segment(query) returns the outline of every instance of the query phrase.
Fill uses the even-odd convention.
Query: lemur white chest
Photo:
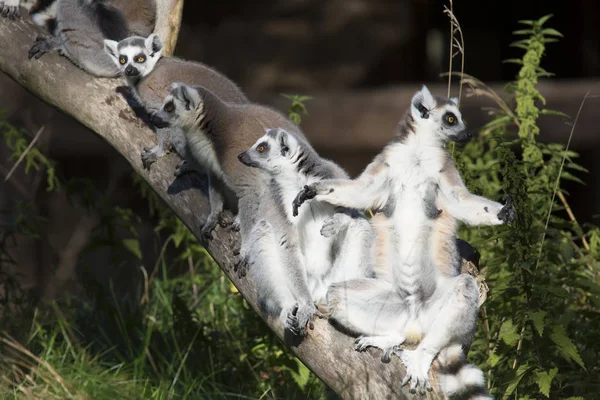
[[[203,132],[185,132],[186,139],[190,150],[197,162],[214,173],[218,177],[222,176],[223,172],[212,143]]]

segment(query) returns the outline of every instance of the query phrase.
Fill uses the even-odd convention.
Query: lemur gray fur
[[[56,19],[56,8],[58,0],[0,0],[0,15],[5,18],[14,19],[20,17],[20,7],[24,8],[28,11],[30,16],[34,23],[45,28],[50,32],[54,31]]]
[[[296,230],[287,218],[277,193],[272,191],[261,170],[247,167],[239,161],[240,154],[249,148],[272,127],[280,127],[304,140],[304,136],[298,127],[281,114],[267,107],[254,104],[238,104],[226,103],[206,88],[175,83],[171,94],[165,98],[164,106],[157,116],[163,123],[182,128],[192,156],[200,163],[208,165],[216,176],[221,177],[238,197],[238,214],[236,218],[240,227],[241,245],[238,267],[238,274],[247,264],[249,277],[255,282],[261,308],[269,317],[278,317],[285,329],[297,335],[305,335],[307,325],[312,326],[312,317],[320,315],[313,301],[307,284]]]
[[[287,205],[291,203],[298,192],[306,184],[325,179],[345,179],[349,177],[343,169],[334,163],[319,156],[308,142],[282,129],[271,129],[248,150],[240,154],[240,161],[249,166],[261,169],[266,175],[269,182],[270,189],[278,198],[277,202],[282,205],[285,216],[297,230],[309,289],[316,304],[324,304],[327,291],[330,284],[369,276],[371,248],[373,236],[368,220],[361,214],[353,210],[336,208],[328,203],[312,202],[296,216]],[[337,225],[341,229],[332,229]]]
[[[438,369],[441,389],[450,396],[465,395],[471,398],[487,398],[482,372],[457,357],[462,347],[469,344],[476,326],[478,306],[478,287],[472,275],[460,274],[460,262],[456,246],[456,226],[458,220],[473,225],[496,225],[510,222],[515,218],[510,198],[505,205],[471,194],[465,186],[445,145],[449,141],[469,138],[455,101],[432,96],[425,86],[413,96],[410,109],[399,124],[395,137],[357,179],[320,181],[306,186],[293,202],[294,209],[310,198],[344,207],[382,211],[386,217],[382,222],[388,234],[389,268],[387,276],[376,279],[362,279],[348,282],[342,287],[332,286],[327,295],[330,318],[346,329],[362,335],[356,340],[356,350],[361,351],[369,347],[384,349],[384,359],[396,352],[408,370],[402,385],[411,381],[410,390],[424,393],[426,388],[431,390],[428,374],[434,358],[453,363],[454,367]],[[399,344],[422,338],[416,350],[398,350]]]
[[[103,39],[120,40],[132,35],[148,35],[153,31],[156,18],[156,5],[154,0],[57,0],[56,9],[56,27],[51,37],[38,36],[29,51],[29,58],[38,58],[51,51],[56,50],[76,65],[92,75],[100,77],[115,77],[119,75],[119,69],[103,50],[104,44]]]
[[[162,109],[164,98],[171,92],[171,84],[176,81],[192,85],[201,85],[211,91],[224,101],[234,104],[248,103],[246,96],[236,84],[215,70],[201,63],[182,60],[174,57],[162,57],[163,46],[159,36],[152,34],[147,37],[130,37],[120,41],[105,40],[105,50],[126,80],[133,96],[134,107],[141,108],[142,114]],[[197,165],[191,155],[182,130],[176,126],[161,126],[160,120],[150,124],[157,134],[158,144],[151,148],[145,148],[142,154],[143,167],[150,168],[151,164],[166,154],[172,146],[182,159],[175,172],[176,177],[190,170],[209,170],[209,199],[211,206],[211,213],[203,228],[203,235],[210,240],[213,230],[218,222],[225,203],[234,211],[236,200],[231,192],[206,164]]]

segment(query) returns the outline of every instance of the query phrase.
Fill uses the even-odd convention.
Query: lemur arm
[[[444,212],[447,212],[455,218],[470,225],[498,225],[512,222],[515,216],[514,210],[512,206],[512,202],[508,199],[505,205],[499,203],[477,195],[470,193],[464,184],[454,163],[449,156],[442,170],[439,185],[443,201],[441,206]]]
[[[374,209],[382,209],[386,204],[390,196],[388,187],[389,181],[388,166],[382,157],[378,156],[365,170],[359,177],[353,180],[349,179],[333,179],[320,181],[307,186],[300,192],[294,201],[293,205],[294,209],[294,215],[296,215],[297,210],[304,201],[314,198],[319,201],[324,201],[336,206],[339,206],[361,210]]]

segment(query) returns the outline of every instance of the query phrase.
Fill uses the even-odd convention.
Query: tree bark
[[[0,69],[36,96],[76,119],[114,147],[151,186],[194,234],[200,239],[200,229],[209,212],[209,205],[205,194],[199,189],[206,185],[193,173],[174,180],[173,172],[178,159],[173,154],[157,162],[150,171],[143,169],[140,157],[141,148],[155,141],[154,135],[134,114],[116,89],[125,83],[119,79],[104,79],[92,77],[55,53],[46,55],[39,60],[27,60],[27,50],[39,32],[33,24],[25,20],[14,21],[0,20]],[[405,372],[396,356],[388,365],[380,361],[381,352],[370,350],[364,353],[355,352],[352,338],[337,331],[325,320],[316,320],[314,328],[302,342],[290,348],[308,367],[341,397],[345,399],[381,399],[412,398],[407,389],[399,386]],[[235,258],[231,251],[239,236],[225,228],[217,227],[213,239],[207,246],[207,250],[253,308],[259,313],[255,288],[248,278],[239,278],[233,270]],[[273,331],[283,340],[282,329],[280,324],[261,315]],[[423,398],[444,398],[434,392]]]

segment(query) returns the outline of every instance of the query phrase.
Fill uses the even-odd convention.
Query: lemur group
[[[415,93],[391,140],[357,178],[351,179],[340,166],[319,156],[298,126],[273,109],[250,102],[236,84],[207,65],[162,55],[163,45],[160,37],[153,33],[157,16],[155,0],[0,0],[0,15],[16,18],[20,6],[28,9],[34,21],[49,28],[51,35],[35,39],[28,56],[35,59],[55,50],[91,75],[125,80],[131,93],[130,105],[143,114],[157,136],[158,145],[143,149],[141,159],[147,169],[173,148],[182,159],[174,175],[199,172],[208,175],[211,212],[201,231],[206,240],[213,240],[212,231],[219,225],[241,232],[237,269],[242,279],[251,279],[258,290],[259,304],[265,314],[281,322],[280,328],[300,337],[306,335],[315,317],[327,317],[334,326],[356,337],[355,350],[381,349],[383,363],[397,356],[408,371],[400,383],[415,393],[433,389],[428,375],[434,365],[439,387],[449,397],[489,399],[482,372],[466,361],[465,352],[476,328],[479,297],[477,281],[469,274],[462,274],[456,235],[457,224],[494,225],[510,223],[516,216],[509,198],[504,205],[468,192],[446,147],[448,142],[469,140],[456,99],[433,96],[425,86]],[[222,212],[227,208],[237,216],[227,224]],[[414,350],[402,347],[412,343]]]

